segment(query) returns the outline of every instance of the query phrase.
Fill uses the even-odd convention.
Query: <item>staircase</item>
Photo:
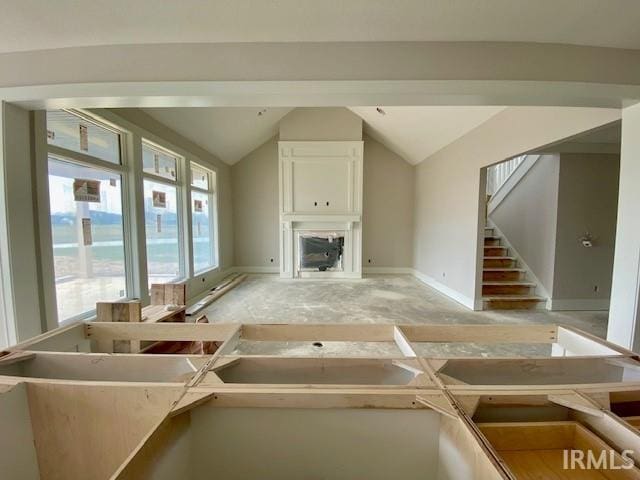
[[[482,290],[484,310],[502,310],[511,309],[528,310],[537,308],[540,303],[545,301],[544,297],[535,296],[536,283],[527,280],[527,270],[518,267],[518,261],[516,257],[510,256],[508,247],[502,245],[502,238],[498,236],[493,228],[485,228],[483,270],[483,283]]]

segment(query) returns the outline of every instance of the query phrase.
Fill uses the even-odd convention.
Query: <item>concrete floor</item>
[[[232,322],[251,323],[357,323],[370,324],[381,323],[414,324],[528,324],[564,324],[576,327],[602,337],[606,335],[608,312],[550,312],[545,310],[525,311],[492,311],[472,312],[409,275],[372,275],[360,280],[284,280],[275,275],[250,275],[244,282],[203,311],[212,323]],[[385,343],[355,344],[348,342],[324,342],[322,355],[365,355],[369,354],[393,356],[398,353],[394,345]],[[307,343],[243,342],[238,347],[238,351],[245,354],[272,354],[306,355],[319,351]],[[442,344],[435,350],[433,344],[420,344],[421,354],[434,355],[482,353],[484,347],[471,344],[460,345]],[[518,352],[522,355],[548,355],[549,345],[530,345],[514,346],[502,345],[499,354]]]

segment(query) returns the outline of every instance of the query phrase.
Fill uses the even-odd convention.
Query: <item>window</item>
[[[195,273],[218,267],[217,224],[216,181],[216,173],[191,162],[191,212],[192,232],[193,266]]]
[[[144,199],[148,280],[149,286],[154,283],[167,283],[184,277],[182,239],[181,230],[182,218],[180,204],[180,191],[178,181],[178,157],[147,142],[143,142]]]
[[[127,295],[122,198],[122,177],[119,172],[106,170],[76,163],[69,159],[58,158],[50,155],[48,165],[51,228],[52,232],[55,281],[59,321],[80,317],[94,311],[96,302],[117,300]]]
[[[82,153],[109,162],[117,164],[121,163],[120,152],[120,135],[115,131],[87,117],[63,110],[47,111],[47,136],[48,144],[75,152]]]

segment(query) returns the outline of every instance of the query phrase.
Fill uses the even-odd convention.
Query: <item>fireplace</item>
[[[298,270],[302,272],[316,271],[325,272],[343,271],[344,235],[332,234],[311,233],[299,234],[299,263]]]
[[[362,213],[363,141],[279,141],[280,233],[280,277],[285,278],[315,279],[344,278],[362,278]]]

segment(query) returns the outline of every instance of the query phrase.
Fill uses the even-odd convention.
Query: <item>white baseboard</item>
[[[414,270],[414,276],[422,282],[460,304],[472,310],[476,310],[476,300],[465,296],[445,285],[437,281],[431,277],[416,270]]]
[[[610,299],[552,299],[549,300],[549,309],[553,311],[609,311]]]
[[[413,275],[414,272],[413,268],[407,267],[363,267],[363,273],[372,274],[406,274]],[[248,273],[279,273],[279,268],[276,266],[236,266],[227,270],[227,272]],[[358,276],[354,274],[354,278]]]
[[[413,268],[407,267],[363,267],[363,273],[368,274],[406,274],[413,275],[414,273]]]
[[[237,266],[231,268],[234,272],[241,273],[275,273],[275,274],[279,273],[279,267],[275,266]]]

